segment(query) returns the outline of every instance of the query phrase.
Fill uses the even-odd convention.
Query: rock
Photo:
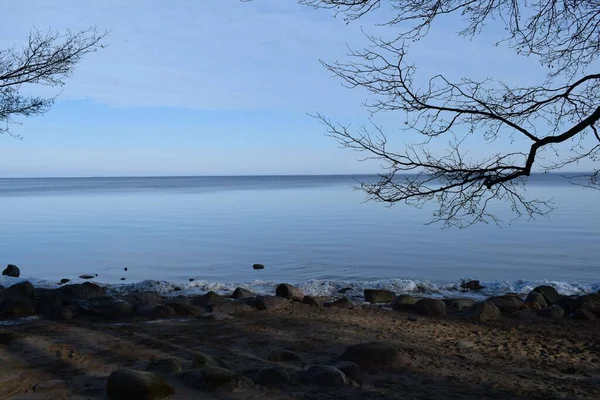
[[[336,363],[335,367],[344,373],[348,378],[353,380],[360,383],[362,376],[361,369],[359,365],[353,362],[349,361],[342,361],[337,363]]]
[[[255,306],[257,310],[272,310],[281,308],[286,306],[290,304],[288,300],[284,298],[276,296],[258,296],[255,302]]]
[[[571,313],[575,311],[575,310],[579,308],[579,300],[580,296],[572,295],[564,295],[566,296],[561,296],[558,303],[557,304],[561,306],[565,311],[565,313]]]
[[[96,284],[90,282],[86,282],[81,284],[71,284],[63,286],[54,291],[59,294],[68,300],[85,300],[100,296],[107,294],[104,288]]]
[[[188,279],[190,283],[191,282],[195,281],[195,278],[190,278]]]
[[[35,290],[32,284],[27,281],[17,283],[10,286],[2,291],[1,295],[3,298],[14,297],[22,297],[33,298]]]
[[[275,386],[287,383],[290,381],[290,376],[283,368],[276,366],[266,367],[259,370],[255,375],[254,382],[259,385],[266,386]]]
[[[411,322],[415,322],[419,319],[417,317],[413,315],[409,315],[407,319],[407,320]]]
[[[162,302],[162,297],[157,293],[147,291],[149,292],[144,292],[130,293],[122,298],[134,306],[140,304],[145,304],[154,307]]]
[[[425,315],[433,317],[444,316],[446,315],[446,305],[442,300],[425,298],[416,302],[414,306],[417,312]]]
[[[281,362],[303,362],[302,357],[298,354],[289,350],[283,349],[274,349],[269,352],[268,357],[268,361]]]
[[[79,278],[84,279],[92,279],[96,277],[98,275],[94,275],[85,274],[81,275],[80,274]]]
[[[514,319],[529,320],[533,320],[538,318],[538,314],[534,310],[528,309],[522,309],[509,314],[508,317]]]
[[[461,340],[456,343],[456,347],[459,349],[467,349],[472,348],[476,346],[475,343],[472,342],[467,340]]]
[[[558,305],[551,305],[553,306],[546,307],[539,310],[537,310],[537,315],[542,317],[554,319],[562,319],[565,313],[563,308]]]
[[[31,298],[20,296],[18,297],[6,297],[0,301],[0,318],[17,318],[30,316],[35,314],[35,304]]]
[[[71,281],[69,280],[71,279],[64,278],[60,280],[60,284],[65,284]]]
[[[395,348],[386,344],[378,342],[368,342],[349,346],[342,355],[340,359],[353,362],[360,366],[366,367],[379,366],[394,366],[402,363],[402,354]]]
[[[303,374],[303,381],[308,384],[321,385],[344,385],[348,384],[348,379],[344,373],[335,367],[327,365],[308,365]]]
[[[74,308],[71,306],[58,306],[51,310],[46,314],[44,316],[45,319],[56,321],[65,321],[72,320],[75,315]]]
[[[284,283],[278,285],[276,289],[276,296],[291,300],[302,301],[305,295],[302,290],[294,286],[289,284]]]
[[[479,280],[470,280],[465,282],[464,282],[460,285],[462,289],[464,289],[472,291],[478,291],[485,288],[486,287],[481,285]]]
[[[541,293],[546,301],[546,302],[548,306],[556,304],[559,302],[560,296],[554,287],[546,285],[542,285],[535,288],[532,290],[535,292]]]
[[[65,301],[64,297],[54,291],[52,291],[41,295],[35,299],[35,307],[36,313],[44,317],[45,318],[49,315],[53,313],[55,308],[63,306]]]
[[[395,293],[387,290],[373,289],[364,289],[364,297],[367,302],[374,303],[391,303],[396,297]]]
[[[106,318],[111,319],[115,319],[124,317],[128,316],[132,314],[134,310],[132,305],[127,302],[123,300],[117,299],[105,299],[107,300],[93,301],[91,304],[91,309],[96,313]]]
[[[210,291],[205,294],[201,296],[193,298],[192,303],[193,305],[200,306],[204,306],[213,305],[217,304],[223,300],[223,296],[222,296],[217,293],[213,291]]]
[[[266,267],[262,264],[253,264],[253,269],[256,270],[261,270],[265,268]]]
[[[503,313],[512,313],[524,307],[525,302],[519,297],[515,295],[509,294],[507,295],[498,296],[487,299],[487,302],[490,302],[496,305],[497,308]]]
[[[391,306],[394,310],[410,310],[414,309],[414,305],[418,300],[418,299],[412,296],[408,295],[399,295],[392,301]]]
[[[502,316],[500,311],[496,305],[492,302],[485,301],[476,303],[473,307],[463,311],[461,315],[466,318],[471,320],[484,322],[495,321],[501,320]]]
[[[313,307],[321,307],[321,304],[316,300],[312,297],[307,295],[303,297],[302,303]]]
[[[198,316],[206,312],[206,311],[203,307],[191,305],[187,305],[182,303],[176,302],[169,302],[164,305],[172,308],[178,316],[184,316],[189,317]]]
[[[182,372],[182,366],[180,360],[175,358],[166,358],[162,359],[151,360],[148,364],[146,370],[148,371],[157,373],[161,375],[167,375],[178,374]]]
[[[447,307],[448,308],[461,312],[465,309],[471,307],[475,304],[477,303],[477,301],[473,299],[465,298],[453,298],[451,299],[445,299],[443,300]]]
[[[203,369],[209,367],[217,367],[229,369],[229,366],[222,360],[218,358],[214,358],[205,354],[199,353],[192,362],[190,369]]]
[[[107,390],[108,399],[113,400],[152,400],[165,398],[170,396],[175,393],[174,389],[165,382],[161,376],[151,372],[139,371],[127,369],[122,369],[114,371],[108,378],[106,390]]]
[[[354,305],[352,301],[346,297],[343,297],[329,303],[325,303],[325,307],[330,308],[337,308],[348,309],[353,307]]]
[[[352,288],[348,287],[346,287],[341,289],[337,292],[340,294],[344,294],[347,293],[347,292],[352,290]]]
[[[596,320],[597,318],[595,314],[589,310],[580,308],[576,310],[570,315],[570,319],[571,318],[579,320]]]
[[[157,307],[148,304],[138,303],[140,304],[135,304],[134,309],[134,314],[141,317],[148,318],[152,318],[154,308]]]
[[[125,277],[121,277],[120,280],[123,281],[127,279]]]
[[[173,297],[169,297],[165,299],[165,303],[176,303],[184,305],[191,305],[193,304],[192,299],[191,299],[187,296],[181,295]],[[208,292],[211,293],[215,293],[213,292]]]
[[[186,372],[183,377],[183,382],[191,387],[212,391],[218,388],[232,392],[253,386],[252,382],[246,378],[228,369],[215,367],[208,367],[201,370],[194,370]]]
[[[241,300],[237,299],[234,300],[230,299],[222,299],[224,300],[215,305],[211,306],[213,312],[217,312],[229,314],[234,314],[240,312],[245,312],[251,310],[251,308],[245,300]]]
[[[174,309],[168,306],[164,305],[160,305],[153,308],[151,313],[150,314],[150,318],[155,319],[163,319],[172,318],[177,316],[177,314]]]
[[[525,300],[525,304],[530,308],[535,309],[539,309],[547,307],[548,305],[544,297],[540,292],[532,291],[528,294],[528,295]],[[537,305],[538,307],[534,306]]]
[[[254,297],[255,295],[254,293],[249,290],[239,287],[237,288],[236,288],[232,295],[232,298],[245,298]]]
[[[597,294],[590,294],[582,296],[577,300],[577,308],[580,308],[588,310],[597,315],[600,314],[600,294],[596,293]],[[8,290],[11,288],[7,289]]]
[[[20,272],[19,268],[15,265],[11,264],[8,264],[6,268],[3,270],[2,275],[13,277],[17,277],[18,278],[20,276]]]

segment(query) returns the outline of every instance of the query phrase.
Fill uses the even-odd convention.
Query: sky
[[[167,1],[153,0],[30,0],[26,1],[0,0],[3,18],[0,28],[0,49],[24,42],[30,29],[78,30],[94,26],[111,32],[104,42],[106,48],[85,57],[65,86],[50,93],[60,95],[52,109],[44,115],[22,120],[11,128],[22,140],[0,135],[0,177],[42,176],[237,175],[272,174],[353,174],[379,172],[379,164],[358,162],[359,154],[339,147],[335,141],[325,135],[324,127],[308,114],[318,111],[336,121],[358,125],[365,123],[369,115],[361,105],[367,95],[364,91],[346,89],[318,61],[346,60],[347,44],[359,49],[367,44],[362,31],[383,36],[391,33],[388,28],[376,27],[377,15],[349,24],[325,10],[315,10],[290,0],[259,0],[244,2],[237,0]],[[494,77],[518,83],[538,78],[544,73],[537,63],[514,55],[510,50],[492,46],[493,28],[472,41],[455,36],[459,28],[457,21],[447,20],[437,26],[427,38],[411,49],[410,57],[419,67],[419,75],[428,76],[442,72],[451,77]],[[414,138],[400,130],[404,115],[386,114],[376,117],[398,146]],[[476,138],[470,145],[473,154],[490,147]]]

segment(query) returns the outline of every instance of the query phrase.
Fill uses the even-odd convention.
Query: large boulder
[[[542,293],[534,291],[531,291],[528,295],[525,300],[525,305],[532,309],[541,309],[547,307],[548,305],[546,300]]]
[[[11,264],[8,264],[6,268],[3,270],[2,275],[13,277],[17,277],[18,278],[20,276],[20,272],[19,268],[15,265]]]
[[[71,284],[63,286],[55,290],[56,294],[57,293],[69,301],[74,300],[86,300],[106,295],[106,289],[96,284],[89,282],[85,282],[81,284]]]
[[[239,287],[235,289],[232,295],[232,298],[245,298],[254,297],[255,295],[254,293],[249,290],[246,289],[241,287]]]
[[[41,295],[35,299],[35,305],[36,313],[44,318],[49,319],[54,319],[48,317],[54,315],[55,309],[61,307],[65,304],[65,299],[59,294],[54,291],[50,291],[52,292],[45,293]]]
[[[596,293],[594,294],[590,294],[582,296],[577,300],[577,308],[580,308],[588,310],[596,315],[600,315],[600,293]]]
[[[474,306],[473,306],[463,311],[461,315],[466,318],[471,320],[484,322],[500,320],[502,316],[500,311],[496,305],[492,302],[486,301],[476,303]]]
[[[402,310],[410,310],[414,309],[414,305],[419,299],[415,297],[408,295],[398,295],[391,303],[391,307],[395,310],[401,311]]]
[[[140,304],[149,306],[154,307],[161,303],[162,299],[161,295],[155,292],[147,291],[143,292],[130,293],[122,298],[135,307]]]
[[[200,306],[206,306],[213,305],[217,304],[223,300],[223,296],[213,291],[210,291],[205,294],[204,295],[193,298],[192,303],[193,305]]]
[[[452,298],[450,299],[445,299],[443,300],[446,305],[446,307],[456,311],[458,312],[462,312],[463,310],[473,306],[473,305],[477,303],[477,301],[473,299],[467,298]]]
[[[302,301],[305,295],[301,289],[289,284],[283,283],[276,286],[276,296],[291,300]]]
[[[316,385],[344,385],[348,383],[348,379],[344,373],[335,367],[327,365],[310,365],[306,367],[302,377],[305,383]]]
[[[597,319],[596,315],[592,312],[586,309],[581,309],[581,308],[576,310],[570,315],[570,319],[571,318],[579,320],[588,320],[588,321]]]
[[[551,305],[558,304],[560,299],[560,296],[555,288],[551,286],[546,285],[542,285],[533,289],[534,292],[537,292],[542,294],[546,301],[547,305]]]
[[[366,367],[383,366],[397,366],[403,362],[402,354],[395,348],[387,344],[378,342],[369,342],[349,346],[344,352],[341,357],[342,360],[350,361],[355,363],[360,366]]]
[[[548,307],[547,307],[537,310],[537,315],[542,317],[554,319],[562,319],[565,313],[564,309],[558,305],[553,305]]]
[[[115,371],[108,377],[106,390],[109,400],[154,400],[169,397],[175,393],[174,389],[165,382],[163,378],[153,372],[139,371],[128,369],[120,369]]]
[[[31,298],[21,296],[19,297],[6,297],[0,301],[0,318],[14,318],[25,317],[30,316],[35,314],[35,304]]]
[[[506,295],[498,296],[490,298],[486,301],[492,303],[503,313],[512,313],[522,308],[526,304],[521,298],[516,295],[512,294],[508,294]]]
[[[314,297],[306,295],[303,299],[302,302],[304,304],[314,307],[321,307],[321,303],[314,298]]]
[[[393,292],[388,290],[374,289],[364,289],[364,295],[365,301],[372,303],[390,303],[396,298],[396,294]]]
[[[20,282],[12,285],[5,289],[1,293],[2,298],[14,297],[22,297],[33,298],[34,296],[35,290],[32,284],[28,281],[23,281],[25,282]]]
[[[441,300],[435,299],[425,298],[416,302],[414,306],[417,312],[429,316],[433,317],[446,316],[446,304]]]

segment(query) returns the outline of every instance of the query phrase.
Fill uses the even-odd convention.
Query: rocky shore
[[[211,292],[196,296],[165,296],[152,292],[134,292],[114,295],[104,287],[91,282],[63,285],[55,289],[35,288],[30,282],[21,282],[0,290],[0,399],[98,399],[221,398],[258,399],[493,398],[600,398],[600,293],[564,297],[551,286],[538,286],[525,298],[510,293],[484,300],[419,298],[377,289],[365,289],[363,303],[355,304],[341,292],[337,298],[307,297],[300,288],[281,283],[272,295],[256,295],[243,287],[226,296]],[[24,318],[31,318],[25,324],[9,325]]]

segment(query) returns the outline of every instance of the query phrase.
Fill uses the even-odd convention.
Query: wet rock
[[[190,369],[203,369],[209,367],[217,367],[229,369],[229,365],[219,358],[215,358],[208,355],[199,353],[194,359],[191,364]]]
[[[91,309],[96,313],[104,317],[109,319],[113,319],[122,318],[133,314],[133,306],[127,302],[123,300],[117,299],[105,299],[107,300],[102,300],[91,302]]]
[[[541,317],[549,318],[554,319],[562,319],[565,313],[563,308],[558,305],[551,305],[553,306],[546,307],[537,311],[537,315]]]
[[[6,297],[0,300],[0,318],[17,318],[31,316],[35,314],[35,304],[31,298],[20,296],[18,297]]]
[[[588,310],[597,315],[600,314],[600,294],[596,293],[597,294],[590,294],[582,296],[577,300],[577,308],[580,308]]]
[[[92,279],[96,277],[98,275],[82,274],[84,275],[80,275],[79,278],[84,279]]]
[[[289,305],[290,301],[282,297],[274,296],[258,296],[255,302],[255,306],[257,310],[272,310],[281,308]]]
[[[65,284],[71,281],[69,280],[71,279],[63,278],[60,280],[60,284]]]
[[[342,361],[335,364],[335,367],[341,371],[345,374],[347,378],[351,379],[357,382],[361,382],[362,378],[362,375],[360,366],[354,362],[348,361]]]
[[[478,291],[485,288],[486,287],[481,285],[479,280],[471,280],[464,282],[460,285],[462,289],[473,291]]]
[[[473,299],[463,298],[458,298],[454,299],[445,299],[443,300],[447,307],[456,311],[461,312],[477,303],[477,301]]]
[[[201,370],[192,370],[185,373],[183,377],[183,382],[190,387],[212,391],[218,389],[226,390],[232,392],[248,388],[253,386],[252,382],[246,378],[228,369],[215,367],[208,367]]]
[[[182,372],[182,366],[181,361],[175,358],[166,358],[162,359],[151,360],[148,364],[146,370],[152,372],[154,372],[160,375],[169,375],[178,374]]]
[[[303,297],[302,303],[313,307],[321,307],[321,304],[316,300],[312,297],[307,295]]]
[[[372,303],[390,303],[396,298],[396,294],[393,292],[388,290],[372,289],[364,289],[364,295],[365,301]]]
[[[546,301],[546,302],[548,306],[556,304],[559,302],[560,296],[554,287],[546,285],[542,285],[535,288],[532,290],[535,292],[541,293]]]
[[[402,355],[397,349],[384,343],[376,342],[368,342],[349,346],[342,355],[340,359],[353,362],[360,366],[365,366],[369,367],[376,366],[395,366],[402,362]]]
[[[544,297],[540,292],[532,291],[528,294],[528,295],[525,300],[525,304],[530,308],[535,309],[539,309],[547,307],[548,305]]]
[[[342,371],[332,366],[326,365],[308,365],[305,370],[302,377],[304,382],[308,384],[321,385],[345,385],[349,382],[346,376]]]
[[[464,318],[476,321],[480,321],[484,322],[495,321],[501,320],[502,316],[500,311],[494,303],[486,301],[482,301],[484,302],[479,302],[470,308],[463,311],[461,314]]]
[[[236,288],[232,295],[232,298],[246,298],[253,297],[256,295],[252,292],[244,288],[239,287],[237,288]]]
[[[338,308],[347,309],[351,308],[355,305],[354,304],[351,300],[346,297],[342,297],[332,302],[325,303],[324,307],[331,308]]]
[[[490,298],[486,301],[495,304],[498,309],[503,313],[512,313],[524,307],[525,302],[519,297],[516,295],[508,294],[506,295],[498,296]]]
[[[261,270],[265,268],[266,267],[262,264],[253,264],[253,269],[256,270]]]
[[[166,398],[176,393],[171,386],[167,385],[163,378],[156,374],[151,372],[131,370],[129,369],[121,369],[113,372],[108,378],[106,389],[109,400],[152,400]]]
[[[425,298],[420,300],[415,303],[414,307],[417,312],[431,317],[437,317],[446,315],[446,305],[442,300]]]
[[[283,349],[274,349],[269,352],[268,357],[268,361],[281,362],[303,362],[302,357],[298,354],[289,350]]]
[[[81,284],[71,284],[63,286],[55,290],[56,293],[59,294],[68,300],[85,300],[100,296],[106,295],[106,292],[104,288],[96,284],[89,282],[85,282]]]
[[[392,301],[391,306],[393,309],[398,311],[405,310],[410,310],[414,309],[414,305],[419,299],[415,297],[408,295],[399,295]]]
[[[576,310],[570,315],[570,319],[571,318],[579,320],[596,320],[597,318],[595,314],[589,310],[580,308]]]
[[[352,290],[352,288],[348,287],[346,287],[341,289],[337,292],[340,294],[344,294]]]
[[[163,319],[172,318],[177,316],[177,314],[174,309],[169,306],[163,305],[158,305],[152,309],[152,311],[150,314],[150,318],[155,319]]]
[[[34,296],[35,290],[32,284],[27,281],[23,281],[25,282],[20,282],[12,285],[2,291],[1,295],[3,298],[14,297],[22,297],[33,298]]]
[[[305,295],[302,290],[290,284],[282,283],[277,286],[276,291],[276,296],[291,300],[302,301]]]
[[[20,276],[20,272],[19,268],[15,265],[11,264],[8,264],[6,268],[3,270],[2,275],[13,277],[17,277],[18,278]]]
[[[283,368],[276,366],[266,367],[259,370],[255,375],[254,382],[259,385],[266,386],[275,386],[287,383],[290,381],[290,376]]]

